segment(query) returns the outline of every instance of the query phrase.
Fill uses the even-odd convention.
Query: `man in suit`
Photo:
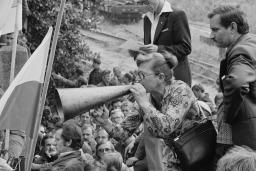
[[[149,6],[149,12],[145,14],[144,21],[144,44],[146,44],[139,49],[149,53],[154,52],[160,52],[163,50],[165,50],[176,56],[178,60],[178,66],[174,70],[174,75],[177,80],[181,80],[185,82],[191,87],[191,73],[187,56],[191,53],[191,37],[187,17],[184,11],[172,8],[170,3],[166,0],[146,0],[143,2]]]
[[[246,145],[256,151],[256,39],[249,34],[249,25],[245,13],[238,8],[233,6],[226,5],[215,8],[211,13],[207,14],[210,21],[211,35],[211,39],[215,42],[216,46],[227,49],[225,57],[220,64],[220,72],[219,77],[220,87],[223,94],[223,104],[219,107],[217,119],[218,123],[218,130],[216,152],[216,161],[225,154],[228,149],[234,145],[239,145],[237,146]]]

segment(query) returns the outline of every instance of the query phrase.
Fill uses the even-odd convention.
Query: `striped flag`
[[[48,56],[50,43],[51,40],[52,28],[49,28],[48,32],[42,42],[28,60],[23,67],[4,94],[0,100],[0,129],[5,129],[26,131],[24,132],[31,137],[32,137],[35,126],[36,120],[38,116],[40,104],[40,99],[43,86]]]
[[[19,7],[18,21],[17,22],[18,26],[18,30],[21,30],[22,28],[22,0],[0,0],[0,36],[4,34],[6,34],[14,32],[16,15],[16,8]]]

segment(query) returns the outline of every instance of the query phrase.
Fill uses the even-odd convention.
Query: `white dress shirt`
[[[149,19],[151,23],[151,44],[153,44],[155,34],[156,30],[159,20],[160,17],[162,13],[167,12],[173,12],[171,5],[167,0],[165,0],[163,7],[160,13],[156,16],[154,16],[154,14],[155,13],[149,12],[145,14]]]

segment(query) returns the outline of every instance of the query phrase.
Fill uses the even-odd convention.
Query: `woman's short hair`
[[[235,147],[229,150],[218,162],[217,167],[217,171],[251,171],[256,170],[256,155],[255,151],[254,151],[248,147],[244,146],[243,147],[239,146],[235,146]]]
[[[153,70],[156,74],[161,73],[163,73],[165,76],[165,81],[168,82],[172,79],[173,75],[173,69],[177,66],[178,62],[177,57],[173,55],[170,53],[166,51],[161,51],[161,53],[155,53],[154,56],[155,59],[152,60],[155,60],[152,68]]]
[[[104,153],[103,160],[106,165],[106,170],[109,171],[120,171],[122,169],[123,159],[120,153],[115,151],[116,152],[113,152],[105,154]]]

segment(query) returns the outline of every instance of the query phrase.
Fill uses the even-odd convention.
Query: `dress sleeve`
[[[144,123],[146,127],[153,136],[161,138],[165,138],[167,137],[173,132],[177,129],[182,122],[186,114],[189,110],[194,100],[194,96],[192,90],[184,83],[185,84],[180,84],[176,85],[171,89],[169,93],[163,100],[163,104],[162,104],[166,109],[163,113],[157,110],[153,105],[149,105],[147,108],[143,108],[144,113]]]

